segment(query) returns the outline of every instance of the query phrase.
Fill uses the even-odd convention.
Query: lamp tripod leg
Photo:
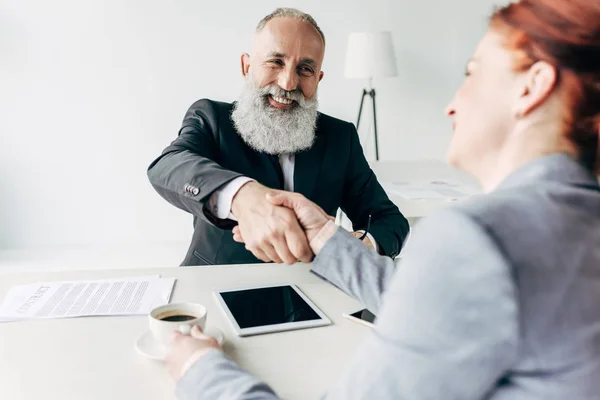
[[[367,92],[364,88],[360,104],[358,116],[356,126],[357,132],[359,127],[360,124],[363,107],[364,103],[364,99],[367,94]]]
[[[375,89],[372,89],[371,92],[373,110],[374,130],[375,153],[376,162],[377,161],[379,160],[378,137],[377,124],[376,112],[375,93]]]

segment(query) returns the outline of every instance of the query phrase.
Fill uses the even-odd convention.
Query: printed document
[[[94,316],[144,315],[149,313],[153,308],[169,302],[175,283],[175,278],[161,278],[157,275],[121,279],[74,281],[35,283],[16,286],[10,289],[3,303],[0,307],[0,322],[25,319],[69,318],[73,317]]]

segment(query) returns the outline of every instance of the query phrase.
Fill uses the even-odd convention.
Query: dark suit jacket
[[[243,245],[233,241],[231,229],[234,224],[216,220],[210,215],[205,206],[213,192],[237,177],[247,176],[273,189],[283,189],[278,169],[267,154],[258,152],[250,148],[237,133],[230,117],[233,108],[233,104],[202,99],[193,104],[186,114],[178,136],[149,167],[148,174],[151,183],[158,193],[173,205],[194,215],[194,233],[190,247],[182,265],[253,263],[261,262]],[[331,117],[324,114],[319,114],[315,142],[312,148],[295,154],[294,191],[300,193],[320,206],[333,217],[340,206],[352,221],[354,230],[366,229],[368,214],[372,215],[370,232],[378,243],[381,253],[393,257],[398,254],[409,229],[408,222],[386,195],[366,161],[356,130],[352,124]]]

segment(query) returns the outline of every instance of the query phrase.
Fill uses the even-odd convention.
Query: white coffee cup
[[[203,330],[205,329],[207,314],[207,310],[203,305],[194,303],[174,303],[157,307],[150,312],[149,317],[149,328],[157,342],[163,346],[168,346],[175,332],[180,332],[188,335],[193,326],[197,325]],[[184,319],[183,316],[190,317]]]

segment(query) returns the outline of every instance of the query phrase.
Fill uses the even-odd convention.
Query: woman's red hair
[[[582,161],[589,167],[600,171],[600,0],[522,0],[498,9],[491,17],[491,27],[506,35],[508,48],[515,50],[519,53],[516,69],[526,70],[536,62],[545,61],[557,68],[559,83],[566,91],[568,111],[565,117],[565,123],[571,139],[580,150]]]

